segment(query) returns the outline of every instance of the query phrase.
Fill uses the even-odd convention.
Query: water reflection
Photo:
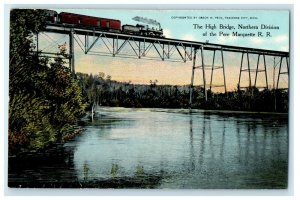
[[[190,138],[190,169],[191,171],[195,170],[195,159],[194,144],[193,128],[193,116],[191,115],[189,115],[189,120],[190,130],[189,134]]]
[[[60,177],[66,181],[77,181],[83,187],[111,187],[124,188],[128,187],[159,188],[268,188],[285,187],[287,182],[288,141],[287,122],[286,117],[274,115],[258,115],[224,114],[209,112],[190,113],[178,110],[101,108],[100,113],[92,122],[88,120],[81,123],[86,130],[84,134],[80,135],[63,146],[70,153],[64,157],[63,161],[52,161],[59,164],[57,170],[52,164],[41,164],[39,168],[35,169],[31,166],[27,168],[39,174],[32,179],[37,179],[42,174],[55,178],[55,172],[61,170]],[[24,170],[17,173],[14,167],[9,177],[20,177]],[[72,176],[64,175],[65,174],[72,174]]]
[[[285,136],[288,135],[287,124],[281,123],[278,127],[274,127],[273,124],[274,118],[264,120],[262,119],[257,119],[254,121],[245,123],[245,119],[238,119],[236,122],[236,137],[238,153],[238,162],[242,165],[244,170],[249,172],[249,176],[243,177],[245,183],[249,188],[249,185],[254,188],[259,188],[255,183],[264,184],[268,188],[278,188],[278,185],[286,187],[287,183],[287,176],[288,141]],[[280,172],[279,174],[284,171],[284,175],[277,175],[278,168]]]
[[[111,170],[110,174],[111,172],[111,175],[113,178],[118,176],[119,168],[118,164],[112,164]]]
[[[224,152],[225,138],[225,119],[223,119],[223,124],[222,139],[220,151],[220,157],[222,160],[223,162],[224,160],[224,156],[223,158]]]
[[[246,165],[253,160],[268,158],[275,158],[279,159],[280,155],[284,154],[287,155],[287,144],[286,135],[288,134],[286,126],[275,128],[266,124],[247,123],[247,124],[236,120],[236,135],[238,143],[239,155],[239,159],[244,161]]]
[[[91,172],[89,165],[88,165],[86,161],[83,166],[83,177],[84,181],[87,181],[89,179]]]
[[[145,167],[139,165],[136,167],[136,171],[135,175],[138,176],[144,176],[145,175],[144,168]]]

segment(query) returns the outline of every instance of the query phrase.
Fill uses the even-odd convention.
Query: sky
[[[168,38],[179,39],[194,41],[263,49],[283,51],[289,51],[289,12],[282,10],[173,10],[129,10],[73,9],[56,9],[57,12],[68,12],[94,16],[121,20],[121,24],[136,24],[139,23],[131,19],[136,16],[140,16],[156,20],[160,23],[164,31],[164,35]],[[75,41],[75,70],[78,72],[97,74],[101,72],[111,76],[113,80],[143,84],[149,84],[150,80],[157,80],[159,84],[182,85],[190,84],[191,80],[192,66],[191,60],[185,63],[179,62],[155,61],[150,61],[142,59],[130,59],[106,56],[85,55],[79,45]],[[226,82],[228,90],[234,90],[237,86],[241,61],[241,53],[233,53],[225,52],[224,58]],[[275,71],[275,76],[273,75],[274,57],[266,56],[268,81],[268,85],[272,87],[274,77],[277,77],[278,65]],[[213,84],[218,85],[223,83],[222,71],[217,69],[214,73]],[[48,41],[57,40],[64,36],[49,33],[44,37],[44,41]],[[206,51],[204,55],[206,65],[212,65],[212,52]],[[196,70],[195,79],[195,84],[202,84],[202,75],[200,70]],[[258,77],[257,86],[265,86],[264,73],[259,73]],[[250,62],[251,68],[256,68],[257,62],[257,55],[250,55]],[[241,85],[248,86],[248,74],[242,72]],[[255,33],[254,37],[231,36],[236,31],[241,34]],[[287,76],[282,75],[279,86],[287,87]],[[99,41],[92,50],[104,50],[105,46]],[[221,56],[220,52],[216,52],[216,66],[221,64]],[[211,75],[211,70],[206,70],[206,79],[208,85]],[[270,27],[275,29],[261,29],[261,25]],[[66,36],[58,42],[68,41],[68,37]],[[263,37],[258,37],[256,32],[262,32]],[[77,41],[84,40],[82,36],[77,36]],[[229,33],[229,36],[220,35],[220,32]],[[255,73],[250,74],[253,84]],[[248,27],[248,29],[240,29],[239,25]],[[282,68],[286,72],[286,63],[284,62]],[[263,68],[263,63],[259,62],[259,68]],[[270,32],[270,37],[266,37],[266,32]],[[279,59],[277,56],[274,63],[278,63]],[[216,36],[210,36],[212,31]],[[228,27],[235,27],[229,31]],[[246,68],[246,61],[242,64]],[[129,46],[124,49],[129,51]],[[256,25],[259,29],[254,29]],[[150,52],[150,54],[155,54],[155,52]]]

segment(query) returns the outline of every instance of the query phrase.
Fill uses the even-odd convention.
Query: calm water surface
[[[58,156],[40,161],[34,160],[26,163],[12,162],[9,166],[9,181],[20,186],[30,179],[33,183],[27,187],[35,187],[34,182],[45,183],[46,187],[73,187],[67,184],[77,182],[81,187],[156,188],[287,188],[288,150],[288,120],[287,115],[266,114],[243,114],[228,112],[223,113],[203,111],[190,113],[186,110],[149,109],[109,108],[99,108],[93,121],[87,118],[83,121],[82,125],[86,130],[72,140],[63,145],[61,149],[53,154]],[[49,183],[56,183],[50,186]]]

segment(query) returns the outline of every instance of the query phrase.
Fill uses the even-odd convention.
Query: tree
[[[26,151],[35,151],[45,148],[51,144],[61,141],[64,127],[75,123],[78,117],[83,114],[85,106],[80,88],[78,82],[71,73],[69,69],[65,67],[62,58],[58,58],[52,63],[47,59],[39,59],[36,54],[32,53],[34,49],[33,40],[33,35],[43,28],[43,25],[46,18],[45,10],[21,9],[11,10],[10,35],[10,59],[9,100],[9,154],[17,154]],[[60,53],[65,53],[64,43],[59,49]]]

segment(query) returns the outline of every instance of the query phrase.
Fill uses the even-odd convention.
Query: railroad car
[[[70,24],[83,26],[99,28],[99,29],[111,31],[115,32],[120,32],[121,30],[121,24],[120,20],[103,18],[89,16],[76,14],[70,13],[62,12],[58,14],[59,18],[59,23],[66,24]]]
[[[57,23],[66,25],[79,26],[88,28],[92,28],[97,30],[101,30],[113,32],[121,32],[127,34],[139,35],[151,37],[164,37],[163,33],[163,29],[161,29],[161,27],[155,29],[152,27],[151,29],[147,24],[146,26],[138,24],[134,26],[135,25],[130,25],[126,24],[121,27],[121,21],[116,19],[112,19],[97,17],[83,15],[71,13],[64,12],[58,13],[56,11],[50,10],[46,10],[47,20],[49,22],[53,23]]]

